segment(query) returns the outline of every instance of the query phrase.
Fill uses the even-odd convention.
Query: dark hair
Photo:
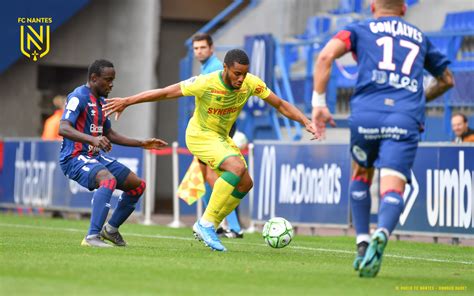
[[[196,41],[206,40],[208,45],[211,46],[213,45],[213,41],[212,36],[206,33],[196,33],[192,38],[192,42],[194,43]]]
[[[92,74],[94,73],[100,76],[103,68],[105,68],[109,67],[113,68],[115,66],[110,61],[103,59],[98,59],[100,60],[96,60],[89,66],[88,71],[88,78],[90,79]]]
[[[245,65],[249,65],[249,59],[245,51],[244,51],[240,49],[233,49],[229,51],[228,51],[225,56],[224,58],[224,62],[228,67],[232,66],[236,61],[238,64]]]
[[[465,123],[469,121],[468,120],[467,116],[461,113],[454,113],[451,118],[453,118],[457,116],[459,116],[463,119],[463,123],[464,121]]]

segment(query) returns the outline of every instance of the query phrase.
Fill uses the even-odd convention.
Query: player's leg
[[[91,190],[97,189],[94,193],[91,203],[92,209],[91,214],[90,225],[87,236],[83,240],[81,245],[85,246],[102,247],[111,247],[111,246],[103,242],[100,237],[99,233],[106,219],[110,206],[109,202],[113,191],[116,185],[116,180],[112,174],[108,171],[106,167],[99,162],[96,158],[92,158],[84,155],[80,155],[70,159],[65,163],[61,164],[61,167],[66,176],[77,182],[82,186]]]
[[[225,205],[224,205],[219,214],[219,219],[221,222],[224,217],[227,221],[229,228],[224,234],[225,237],[232,238],[243,238],[243,233],[241,229],[239,220],[237,214],[237,208],[241,201],[247,194],[253,186],[253,182],[249,174],[247,169],[242,177],[240,182],[228,198]]]
[[[243,236],[237,214],[237,209],[232,210],[225,218],[227,225],[228,229],[222,229],[220,226],[217,230],[217,233],[221,236],[229,238],[243,238]],[[214,184],[219,177],[219,175],[213,170],[207,166],[207,178],[206,191],[208,186],[213,189]],[[212,189],[210,189],[209,193],[212,193]],[[210,194],[209,197],[210,199]]]
[[[241,176],[243,176],[246,170],[245,165],[238,156],[229,156],[222,161],[218,168],[221,170],[221,174],[214,184],[213,191],[207,208],[202,217],[201,222],[205,225],[209,225],[210,222],[216,227],[220,224],[225,216],[221,217],[225,213],[230,213],[229,208],[234,206],[228,204],[228,200],[241,180]],[[238,205],[238,201],[233,200],[233,204]],[[226,206],[225,210],[222,209]]]
[[[102,228],[104,224],[110,209],[110,201],[112,194],[116,187],[117,182],[114,176],[105,168],[98,172],[95,176],[96,190],[93,196],[92,203],[91,224],[89,229],[88,236],[97,236]]]
[[[198,239],[202,241],[213,250],[224,251],[227,250],[220,241],[215,231],[218,224],[218,215],[226,200],[240,181],[240,176],[231,172],[224,172],[219,170],[220,175],[215,182],[209,202],[203,215],[193,226],[194,235]],[[235,156],[239,154],[230,148],[226,138],[212,132],[203,132],[196,135],[189,133],[186,134],[186,144],[191,152],[202,161],[209,165],[213,170],[217,171],[220,165],[225,162],[228,158]]]
[[[353,161],[352,168],[353,168],[352,177],[349,188],[352,222],[356,232],[356,239],[357,253],[353,265],[354,269],[358,270],[361,262],[364,256],[370,240],[369,230],[371,202],[370,187],[374,172],[374,168],[365,168],[359,165],[357,162]]]
[[[372,236],[366,255],[360,265],[360,276],[365,277],[375,277],[380,270],[384,251],[390,236],[397,224],[400,216],[404,208],[403,194],[405,187],[405,183],[410,182],[411,174],[411,168],[413,164],[419,139],[419,132],[418,125],[415,120],[402,114],[392,114],[385,119],[384,126],[391,127],[394,132],[386,139],[382,141],[379,155],[376,165],[380,170],[381,179],[380,184],[380,190],[381,200],[379,208],[377,229]]]
[[[380,192],[381,200],[378,215],[378,223],[377,228],[372,237],[365,256],[360,264],[360,277],[375,277],[378,273],[381,267],[383,253],[388,242],[390,235],[397,225],[399,218],[404,208],[403,193],[406,183],[406,179],[403,174],[395,170],[387,168],[381,168],[380,171],[381,178],[380,183]]]
[[[404,174],[396,170],[389,168],[381,168],[380,173],[381,178],[380,181],[380,193],[381,199],[378,216],[379,216],[377,230],[383,231],[388,237],[393,231],[398,223],[400,215],[403,211],[404,207],[403,195],[407,179]]]
[[[349,197],[351,209],[352,220],[356,233],[356,257],[353,263],[354,270],[358,270],[361,262],[364,256],[370,240],[369,232],[370,214],[371,204],[370,187],[374,172],[373,165],[378,153],[380,139],[377,137],[367,137],[366,130],[374,130],[378,127],[377,116],[372,113],[361,113],[363,114],[353,115],[350,119],[351,139],[352,171],[352,176],[349,188]]]
[[[203,202],[204,206],[204,208],[206,208],[209,202],[210,197],[212,192],[212,187],[209,183],[208,179],[208,175],[212,180],[212,176],[209,176],[208,172],[213,172],[205,163],[200,160],[198,160],[201,172],[203,176],[203,180],[205,181],[205,192],[203,196],[201,198]],[[217,175],[214,180],[217,179]]]
[[[239,183],[235,186],[233,190],[229,196],[220,210],[217,218],[217,222],[220,223],[226,217],[235,210],[242,200],[247,194],[253,186],[253,182],[245,166],[240,157],[234,157],[234,159],[229,158],[229,163],[224,162],[221,166],[221,170],[226,170],[228,166],[234,166],[230,161],[241,164],[244,168],[244,172],[241,178]]]
[[[145,182],[129,169],[118,161],[107,158],[100,161],[106,164],[107,167],[117,180],[117,188],[123,191],[118,201],[117,206],[108,222],[103,228],[101,232],[102,237],[112,242],[118,246],[124,246],[127,244],[118,230],[120,226],[124,223],[133,212],[138,202],[146,187]]]
[[[240,224],[238,219],[236,209],[228,214],[225,218],[227,222],[229,229],[224,229],[220,227],[217,228],[216,231],[219,235],[226,237],[233,238],[242,238],[243,236],[241,231]],[[206,208],[208,205],[214,184],[219,177],[219,175],[202,161],[199,161],[201,170],[203,173],[204,180],[206,181],[205,186],[206,190],[205,194],[202,198]]]

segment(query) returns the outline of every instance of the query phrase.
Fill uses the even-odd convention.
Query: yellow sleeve
[[[264,81],[263,81],[258,77],[254,75],[250,74],[247,75],[251,75],[250,79],[252,86],[252,95],[258,96],[259,97],[263,99],[265,99],[270,95],[271,91],[266,85]]]
[[[204,92],[206,88],[206,83],[207,79],[204,77],[207,75],[198,75],[200,76],[195,76],[188,79],[180,82],[180,87],[182,92],[184,96],[192,96],[201,97]]]

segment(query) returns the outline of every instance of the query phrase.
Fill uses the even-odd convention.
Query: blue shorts
[[[353,159],[361,166],[367,168],[374,167],[379,168],[387,168],[395,170],[403,174],[407,179],[409,183],[411,179],[411,170],[415,158],[420,136],[420,127],[418,122],[410,116],[400,113],[376,112],[361,112],[352,115],[349,119],[349,124],[351,132],[351,139],[350,148]]]
[[[130,172],[130,169],[111,157],[100,155],[91,157],[84,155],[80,155],[66,161],[66,162],[60,164],[64,174],[69,178],[77,182],[82,186],[92,191],[92,190],[96,189],[96,183],[95,179],[98,172],[102,170],[107,170],[116,178],[118,186],[125,181]]]

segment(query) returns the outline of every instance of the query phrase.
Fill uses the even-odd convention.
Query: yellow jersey
[[[234,89],[224,83],[222,76],[222,71],[216,71],[208,74],[196,76],[181,82],[180,87],[184,96],[195,96],[195,108],[194,113],[188,125],[187,132],[212,131],[226,137],[248,99],[252,96],[257,96],[265,100],[269,96],[271,92],[263,81],[256,76],[249,73],[246,76],[240,89]]]

